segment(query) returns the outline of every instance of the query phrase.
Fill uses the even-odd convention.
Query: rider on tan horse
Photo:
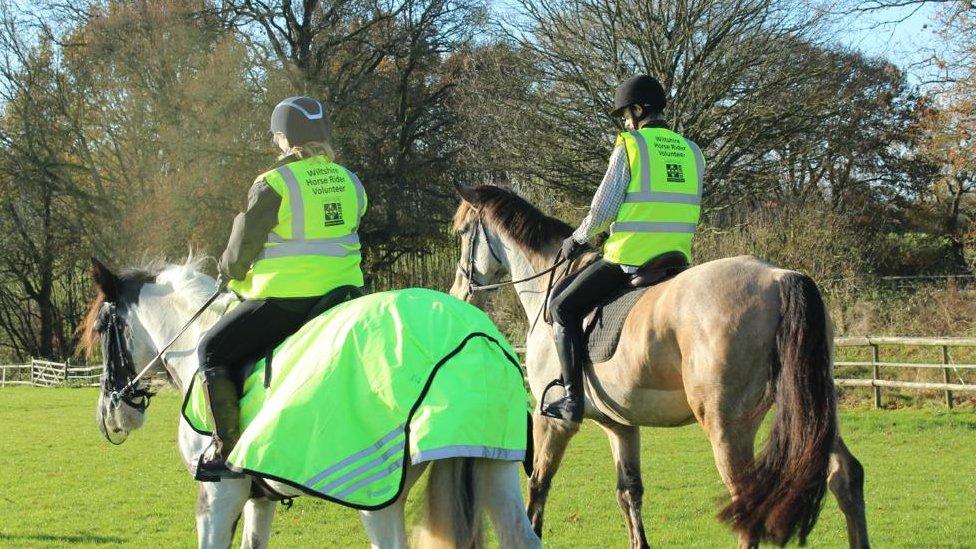
[[[628,278],[642,265],[667,257],[685,264],[690,262],[691,240],[699,219],[704,161],[701,151],[695,143],[668,129],[662,118],[667,98],[661,84],[651,76],[639,75],[619,85],[615,95],[613,116],[622,117],[626,131],[619,135],[605,175],[593,199],[589,213],[577,229],[562,244],[562,257],[572,261],[585,247],[586,243],[609,228],[611,234],[604,244],[603,257],[588,266],[552,300],[550,307],[557,350],[566,396],[543,407],[542,414],[553,418],[581,422],[584,404],[582,320],[591,309],[623,287]]]

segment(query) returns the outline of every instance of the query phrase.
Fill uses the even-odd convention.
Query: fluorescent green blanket
[[[514,351],[487,316],[477,308],[442,293],[424,289],[407,289],[368,295],[340,305],[313,320],[275,350],[270,385],[266,390],[263,360],[246,381],[242,407],[243,434],[228,461],[233,468],[294,485],[307,493],[357,508],[376,509],[392,503],[401,492],[407,464],[454,457],[477,457],[521,461],[525,454],[527,398],[521,371]],[[194,382],[182,407],[185,419],[198,431],[209,434],[200,386]]]

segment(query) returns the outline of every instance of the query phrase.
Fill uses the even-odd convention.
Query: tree
[[[22,359],[27,357],[62,358],[72,354],[74,347],[73,331],[80,317],[84,299],[83,250],[88,247],[87,224],[97,217],[92,215],[93,206],[99,204],[99,197],[88,170],[81,164],[79,147],[74,132],[72,89],[66,76],[60,69],[50,41],[28,43],[15,33],[16,22],[7,10],[0,21],[0,46],[6,54],[0,64],[0,95],[4,106],[0,121],[0,232],[5,235],[0,248],[0,344]]]
[[[588,195],[600,178],[620,123],[609,116],[616,84],[636,73],[648,73],[660,79],[671,97],[667,115],[673,127],[702,145],[708,159],[708,203],[713,209],[756,195],[764,181],[759,175],[772,169],[771,151],[790,137],[814,130],[818,115],[831,99],[818,94],[819,84],[831,70],[810,57],[817,21],[789,1],[741,0],[732,3],[709,0],[606,3],[598,0],[520,0],[519,15],[503,26],[504,35],[518,52],[517,61],[532,84],[529,90],[518,84],[510,95],[481,98],[483,118],[496,126],[507,153],[523,176],[534,177],[577,196]]]

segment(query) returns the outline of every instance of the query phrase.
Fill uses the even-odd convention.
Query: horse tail
[[[836,396],[832,375],[828,320],[823,299],[814,282],[807,275],[791,272],[780,280],[780,321],[776,334],[778,370],[771,381],[776,409],[771,431],[766,445],[757,458],[742,474],[735,477],[736,494],[727,507],[720,512],[719,517],[750,537],[784,545],[797,535],[802,546],[817,520],[826,488],[830,455],[837,431]]]
[[[472,458],[452,458],[433,461],[425,493],[426,505],[426,519],[420,527],[417,536],[415,545],[419,547],[441,549],[477,549],[483,546],[484,472],[477,459]]]

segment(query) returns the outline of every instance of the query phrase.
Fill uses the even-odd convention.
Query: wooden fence
[[[840,387],[873,387],[874,397],[874,406],[878,408],[882,406],[881,390],[885,388],[916,390],[931,390],[943,392],[946,407],[953,408],[953,392],[976,392],[976,383],[967,383],[959,371],[966,370],[976,370],[976,364],[953,363],[950,349],[961,347],[976,347],[976,338],[877,337],[847,337],[835,339],[835,347],[863,347],[871,349],[871,361],[836,361],[835,366],[871,367],[871,379],[835,378],[835,384]],[[941,348],[942,361],[938,363],[925,363],[884,361],[880,359],[880,346],[896,346],[926,348]],[[938,383],[882,379],[882,372],[890,368],[938,369],[942,371],[943,383]],[[517,352],[524,357],[525,347],[516,347]]]
[[[11,385],[22,385],[47,387],[60,386],[97,386],[103,367],[99,366],[83,366],[73,365],[68,362],[61,363],[32,358],[28,364],[0,365],[0,387]]]
[[[860,347],[871,348],[871,361],[837,361],[834,366],[870,367],[871,377],[866,379],[835,378],[835,384],[844,387],[873,387],[874,406],[877,408],[882,406],[882,388],[891,388],[942,391],[946,407],[953,408],[953,392],[976,392],[976,384],[967,383],[961,372],[965,370],[976,370],[976,364],[965,364],[953,362],[950,349],[964,347],[976,347],[976,338],[881,337],[872,336],[839,338],[835,340],[835,347]],[[880,346],[893,346],[923,348],[937,348],[941,350],[941,361],[937,363],[928,363],[881,361],[880,354]],[[882,379],[882,371],[889,369],[906,369],[935,369],[942,371],[942,383]]]
[[[835,367],[870,367],[870,378],[834,378],[838,387],[872,387],[875,407],[882,406],[882,388],[939,391],[943,393],[946,406],[952,409],[955,392],[976,392],[976,383],[968,383],[961,372],[968,370],[976,370],[976,364],[955,363],[952,358],[952,349],[963,347],[976,348],[976,338],[874,337],[848,337],[835,339],[835,346],[839,348],[860,347],[870,349],[871,360],[853,361],[836,361]],[[36,359],[27,364],[0,365],[0,387],[8,385],[56,386],[97,386],[102,366],[79,366]],[[881,350],[883,346],[926,348],[937,348],[941,350],[941,361],[936,363],[888,361],[881,361]],[[935,369],[941,371],[942,382],[909,381],[884,379],[883,373],[892,369],[907,369]],[[516,349],[524,355],[524,346]]]

